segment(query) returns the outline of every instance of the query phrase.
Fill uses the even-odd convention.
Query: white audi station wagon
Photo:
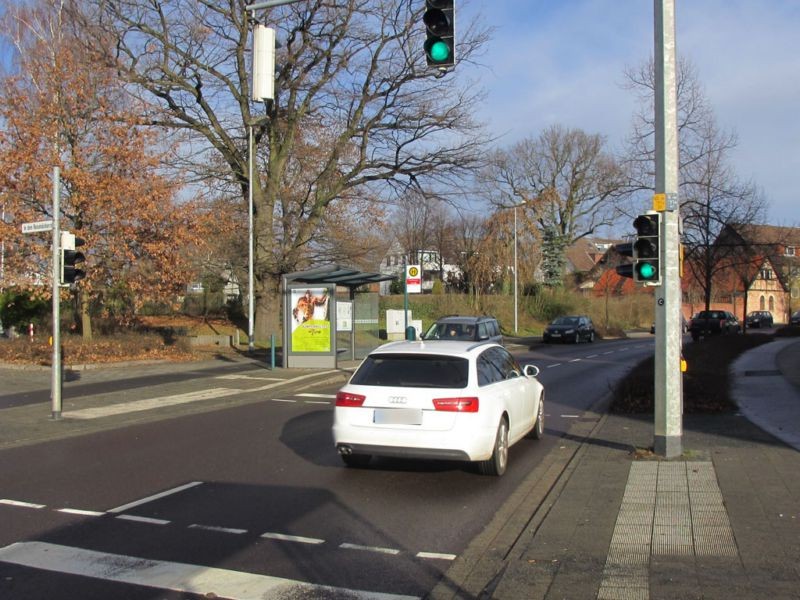
[[[456,341],[427,342],[423,340],[388,343],[373,351],[362,363],[345,386],[338,392],[334,412],[333,435],[335,446],[346,466],[365,467],[373,456],[381,456],[468,461],[476,463],[480,472],[489,475],[501,475],[506,471],[509,447],[527,435],[537,439],[544,435],[544,388],[537,378],[540,369],[533,365],[522,367],[504,347],[496,343]]]

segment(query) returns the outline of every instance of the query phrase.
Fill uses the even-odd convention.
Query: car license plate
[[[552,333],[551,336],[554,337],[561,337],[561,334],[559,333]]]
[[[373,422],[376,424],[387,425],[394,425],[398,424],[407,425],[422,425],[422,409],[400,408],[396,409],[375,409],[374,412]]]

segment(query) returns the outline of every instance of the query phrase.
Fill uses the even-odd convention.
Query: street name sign
[[[22,224],[22,234],[41,232],[52,231],[53,227],[53,220],[46,220],[48,221],[43,221],[27,223]]]

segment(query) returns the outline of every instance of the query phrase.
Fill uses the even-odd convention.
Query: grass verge
[[[772,340],[774,335],[748,331],[746,335],[732,335],[703,338],[697,342],[687,342],[683,347],[683,355],[688,365],[688,371],[684,374],[683,389],[684,413],[718,413],[731,411],[737,408],[730,398],[729,367],[740,354]],[[618,413],[652,413],[654,409],[654,360],[652,356],[636,366],[614,389],[614,398],[610,411]]]

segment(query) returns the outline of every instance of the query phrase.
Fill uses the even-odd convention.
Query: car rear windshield
[[[367,357],[352,378],[351,383],[358,385],[435,388],[466,388],[468,381],[468,359],[450,356],[407,354],[380,354]]]

